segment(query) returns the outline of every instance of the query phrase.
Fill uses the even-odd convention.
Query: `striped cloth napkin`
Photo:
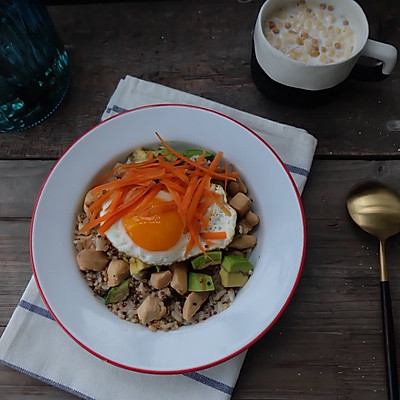
[[[109,364],[97,358],[84,350],[69,337],[56,323],[42,301],[33,278],[29,283],[0,340],[0,361],[8,366],[84,399],[107,400],[112,398],[125,399],[133,398],[142,400],[159,398],[176,400],[187,399],[190,392],[190,400],[223,400],[230,399],[245,357],[245,352],[221,364],[201,371],[175,375],[152,375],[128,371]],[[263,136],[280,156],[292,175],[301,194],[306,182],[317,143],[316,139],[304,130],[270,121],[202,98],[150,82],[128,76],[120,81],[103,114],[102,120],[128,109],[148,104],[175,103],[197,105],[218,111],[239,121]]]

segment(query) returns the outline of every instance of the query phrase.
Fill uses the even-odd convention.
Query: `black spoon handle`
[[[396,351],[393,320],[391,299],[389,281],[380,281],[381,293],[382,319],[384,342],[384,347],[386,367],[388,398],[390,400],[399,400],[399,387],[397,367]]]

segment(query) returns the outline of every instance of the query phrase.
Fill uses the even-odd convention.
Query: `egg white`
[[[190,233],[183,233],[177,243],[170,249],[163,251],[149,251],[137,245],[127,233],[121,219],[120,219],[105,232],[106,236],[117,250],[131,256],[139,259],[145,263],[155,265],[169,265],[175,262],[184,260],[203,253],[195,244],[187,256],[185,256],[185,251],[190,238]],[[237,215],[235,210],[228,204],[225,192],[221,186],[216,185],[212,185],[212,188],[216,193],[223,194],[223,201],[225,205],[229,210],[231,214],[230,216],[226,215],[216,203],[211,204],[205,214],[211,211],[211,216],[209,222],[209,228],[206,232],[221,231],[226,232],[226,239],[212,240],[213,245],[208,246],[200,239],[201,243],[206,250],[221,249],[225,248],[232,241],[235,231]],[[157,197],[164,200],[172,200],[170,194],[162,190]],[[110,203],[103,204],[103,214]]]

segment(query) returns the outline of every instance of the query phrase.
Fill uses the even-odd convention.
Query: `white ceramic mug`
[[[361,56],[371,57],[382,61],[382,74],[389,75],[392,71],[397,61],[397,49],[391,45],[368,39],[369,31],[369,25],[365,14],[360,6],[353,0],[329,0],[325,3],[334,6],[340,13],[345,15],[354,32],[355,38],[354,48],[350,57],[328,64],[308,64],[292,59],[271,45],[266,38],[263,31],[263,24],[266,18],[279,9],[290,4],[297,4],[292,0],[268,0],[262,5],[257,18],[254,34],[254,52],[257,62],[268,77],[279,83],[290,87],[314,91],[331,88],[346,79]]]

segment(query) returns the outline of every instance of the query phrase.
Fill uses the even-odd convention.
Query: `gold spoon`
[[[399,390],[393,321],[389,282],[388,278],[386,265],[385,244],[386,239],[400,232],[400,196],[396,193],[379,182],[369,181],[355,186],[350,192],[347,198],[347,208],[350,215],[354,222],[367,232],[377,237],[379,241],[380,267],[380,276],[382,319],[388,391],[388,399],[391,400],[399,399]]]

